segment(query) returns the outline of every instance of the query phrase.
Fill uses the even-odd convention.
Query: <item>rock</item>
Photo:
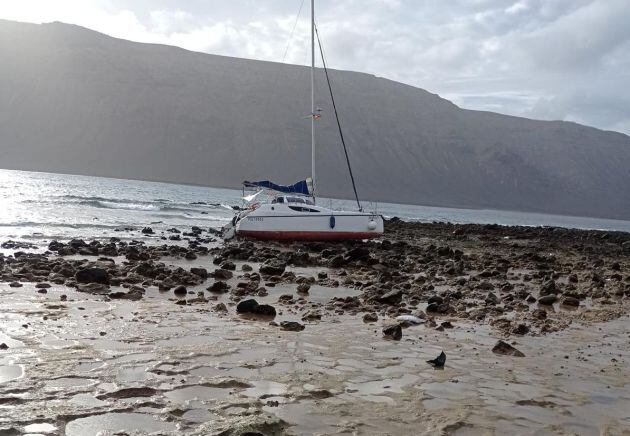
[[[501,340],[499,340],[492,349],[492,352],[496,354],[507,355],[518,357],[526,357],[523,353],[511,345]]]
[[[304,325],[294,321],[283,321],[279,324],[282,330],[291,331],[301,331],[305,329]]]
[[[193,260],[197,259],[197,255],[192,251],[188,251],[184,256],[186,260]]]
[[[204,268],[198,267],[194,267],[190,269],[190,271],[191,273],[205,279],[206,278],[208,277],[208,271]]]
[[[109,284],[110,280],[109,274],[106,269],[100,268],[95,268],[87,268],[79,270],[75,275],[75,278],[78,283],[90,283]]]
[[[580,301],[577,298],[568,296],[564,298],[561,303],[563,305],[574,307],[578,307],[580,305]]]
[[[228,312],[228,310],[225,304],[223,303],[219,303],[214,306],[214,311],[219,312]]]
[[[529,327],[525,324],[520,324],[512,330],[512,333],[518,335],[523,335],[527,334],[530,330]]]
[[[154,232],[152,228],[150,227],[146,227],[142,229],[141,233],[144,234],[153,234]]]
[[[558,293],[559,291],[554,280],[552,279],[543,283],[540,290],[540,295],[543,296],[550,295],[554,295]]]
[[[283,274],[287,265],[278,261],[272,261],[263,264],[259,269],[260,273],[265,275],[272,276],[279,276]]]
[[[547,314],[546,310],[542,309],[536,309],[532,311],[532,317],[535,319],[543,320],[547,318]]]
[[[51,287],[52,286],[48,283],[37,283],[35,287],[35,288],[40,289],[47,289]]]
[[[108,294],[108,297],[114,299],[121,299],[135,301],[142,299],[144,293],[138,289],[135,289],[127,292],[118,291],[114,292]]]
[[[0,350],[7,350],[9,348],[7,344],[5,343],[0,343]]]
[[[370,250],[364,247],[357,247],[350,250],[345,253],[345,257],[347,261],[353,261],[364,260],[370,257]]]
[[[38,289],[37,292],[41,294],[46,294],[48,292],[47,289]]]
[[[444,299],[440,296],[434,295],[435,296],[431,296],[427,301],[428,304],[430,305],[435,303],[435,304],[439,305],[443,303]]]
[[[178,286],[173,290],[174,294],[179,296],[183,296],[187,295],[188,292],[186,287],[182,285]]]
[[[552,295],[547,295],[542,297],[538,299],[538,303],[544,305],[551,305],[555,303],[558,299],[558,297],[554,294],[550,294]]]
[[[439,305],[436,303],[435,302],[428,304],[428,306],[426,308],[426,312],[438,312],[439,308]]]
[[[398,324],[395,324],[384,327],[382,331],[384,337],[389,339],[396,340],[400,340],[402,337],[402,327]]]
[[[427,360],[427,362],[437,368],[440,368],[444,367],[446,360],[446,355],[442,350],[440,354],[437,358],[431,360]]]
[[[317,321],[321,320],[322,316],[320,312],[314,311],[309,311],[303,315],[301,319],[304,321]]]
[[[77,284],[77,291],[96,295],[103,295],[109,293],[109,289],[108,285],[100,283],[89,283],[85,284]]]
[[[214,293],[225,293],[229,291],[230,287],[226,282],[222,281],[215,281],[211,286],[207,288],[208,291]]]
[[[241,268],[243,272],[248,272],[253,270],[252,266],[248,264],[243,264]]]
[[[231,271],[223,269],[218,269],[213,272],[213,273],[209,274],[212,278],[223,280],[227,280],[233,277],[233,273]]]
[[[256,309],[254,313],[258,315],[264,316],[275,317],[276,315],[276,311],[274,307],[270,305],[266,304],[260,304]]]
[[[220,268],[227,270],[234,271],[236,270],[236,266],[233,262],[229,261],[225,261],[220,264]]]
[[[529,294],[526,299],[527,302],[529,303],[533,303],[537,301],[536,297],[532,296],[534,295]]]
[[[247,299],[239,302],[236,309],[237,313],[248,314],[252,314],[264,316],[276,316],[276,311],[274,307],[269,305],[265,304],[260,305],[256,300],[252,299]]]
[[[363,317],[363,322],[368,323],[370,323],[378,321],[378,315],[375,313],[366,313]]]
[[[329,262],[329,266],[332,268],[339,268],[347,264],[347,260],[341,255],[337,255],[332,258],[331,258]]]
[[[311,286],[307,283],[300,283],[297,288],[297,293],[302,294],[308,294],[310,287]]]
[[[377,298],[380,303],[392,305],[400,303],[402,299],[403,294],[402,290],[398,289],[397,290],[393,290]]]
[[[13,288],[18,288],[24,286],[21,283],[17,282],[14,281],[14,282],[9,283],[9,286]]]

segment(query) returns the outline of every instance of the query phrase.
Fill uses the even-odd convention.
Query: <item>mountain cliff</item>
[[[40,25],[0,21],[0,167],[5,168],[93,175],[218,186],[239,187],[242,180],[269,179],[290,184],[310,174],[310,121],[305,118],[310,108],[309,69],[305,67],[203,54],[168,46],[136,43],[110,37],[73,25],[58,23]],[[360,197],[364,199],[430,205],[504,209],[630,219],[630,137],[568,122],[534,120],[464,109],[424,90],[363,73],[334,70],[330,73]],[[323,109],[317,132],[317,178],[320,195],[350,198],[353,194],[322,70],[316,70],[317,106]]]

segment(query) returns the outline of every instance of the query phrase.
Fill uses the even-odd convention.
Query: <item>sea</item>
[[[8,170],[0,170],[0,242],[11,240],[40,245],[51,239],[81,238],[85,239],[106,238],[135,232],[149,226],[157,233],[175,227],[183,230],[192,226],[220,228],[231,219],[234,213],[233,206],[243,206],[242,192],[237,190],[154,182],[74,175]],[[424,222],[440,222],[562,227],[569,228],[630,231],[630,221],[481,209],[465,209],[382,203],[365,203],[366,209],[371,208],[386,217],[398,217],[405,220]],[[321,204],[335,209],[356,210],[356,203],[346,200],[320,199]]]

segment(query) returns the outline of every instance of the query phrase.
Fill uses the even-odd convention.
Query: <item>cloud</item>
[[[630,133],[630,114],[624,101],[630,101],[628,88],[630,65],[630,10],[625,0],[422,0],[317,0],[317,18],[329,65],[334,68],[362,71],[397,80],[441,94],[464,107],[546,119],[565,119]],[[170,44],[193,50],[224,55],[303,64],[309,62],[309,0],[240,1],[234,2],[196,0],[3,0],[0,17],[31,22],[61,21],[74,23],[118,37],[144,42]],[[296,26],[296,14],[302,3],[301,13]]]

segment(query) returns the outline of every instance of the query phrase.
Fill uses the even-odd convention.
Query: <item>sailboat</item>
[[[311,120],[311,176],[292,185],[280,185],[268,180],[242,183],[244,187],[257,189],[256,193],[242,198],[250,204],[235,215],[231,221],[223,230],[224,239],[240,236],[264,240],[300,240],[323,241],[356,240],[375,238],[383,234],[384,228],[382,216],[376,213],[364,212],[359,200],[332,92],[324,59],[324,68],[335,113],[358,208],[358,211],[338,211],[317,205],[315,161],[315,124],[320,115],[315,106],[315,13],[314,0],[311,0],[311,112],[309,116]],[[254,202],[262,192],[274,192],[272,200],[265,203]]]

